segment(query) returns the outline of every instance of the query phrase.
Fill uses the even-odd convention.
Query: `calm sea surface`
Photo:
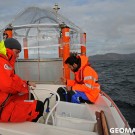
[[[135,60],[131,61],[92,61],[90,62],[92,67],[98,72],[99,78],[99,82],[101,85],[101,89],[111,97],[119,108],[126,119],[129,123],[129,125],[133,128],[135,128]]]

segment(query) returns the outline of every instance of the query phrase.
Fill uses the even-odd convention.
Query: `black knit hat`
[[[17,49],[21,51],[22,47],[21,49],[21,44],[18,42],[19,41],[13,38],[8,38],[3,42],[5,43],[5,47],[11,49]]]

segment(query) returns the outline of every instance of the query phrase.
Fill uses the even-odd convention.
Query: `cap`
[[[17,40],[13,38],[8,38],[3,42],[5,43],[5,47],[11,49],[17,49],[21,51],[22,48],[21,45],[18,40]]]

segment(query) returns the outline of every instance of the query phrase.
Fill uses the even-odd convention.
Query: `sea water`
[[[92,67],[98,72],[99,78],[99,82],[101,85],[101,89],[111,97],[119,108],[122,113],[128,122],[131,127],[131,128],[135,128],[135,60],[129,61],[119,61],[113,60],[111,61],[92,61],[90,62]]]

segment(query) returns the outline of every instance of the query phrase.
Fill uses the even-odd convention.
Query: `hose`
[[[60,98],[57,92],[51,90],[49,89],[41,88],[38,90],[45,90],[50,91],[56,95],[58,99],[57,102],[53,107],[50,112],[49,112],[45,122],[45,124],[47,124],[50,116],[51,116],[53,121],[53,126],[54,124],[54,119],[53,114],[52,114],[55,108],[56,108],[60,101]]]

